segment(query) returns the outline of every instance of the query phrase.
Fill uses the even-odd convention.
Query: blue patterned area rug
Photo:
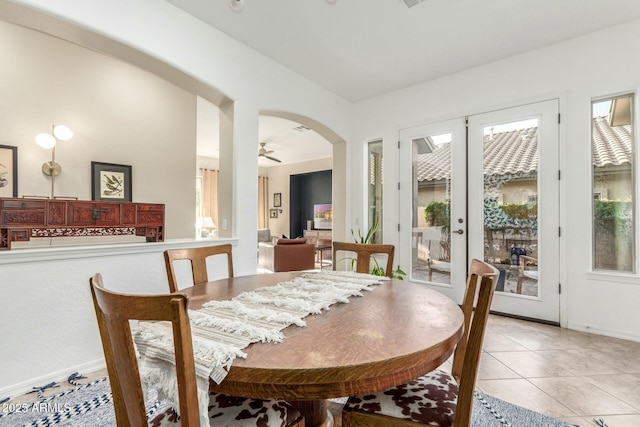
[[[475,427],[537,427],[579,427],[573,424],[570,424],[531,410],[515,405],[491,396],[476,391],[475,393],[472,414],[472,426]]]
[[[43,392],[56,385],[52,383],[34,390],[38,398],[27,403],[0,402],[0,427],[20,427],[24,426],[41,427],[53,426],[110,427],[115,425],[111,393],[108,379],[104,378],[85,383],[79,382],[83,377],[74,374],[68,380],[74,387],[45,397]],[[572,425],[484,394],[476,391],[473,408],[472,427],[540,427],[568,427]],[[151,399],[147,405],[149,417],[166,405]],[[604,421],[600,425],[605,426]]]

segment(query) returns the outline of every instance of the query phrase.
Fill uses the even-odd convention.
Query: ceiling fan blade
[[[282,161],[280,160],[275,158],[267,155],[263,156],[270,160],[275,161],[279,163]]]

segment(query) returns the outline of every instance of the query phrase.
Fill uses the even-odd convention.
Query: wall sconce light
[[[46,175],[51,177],[51,198],[54,198],[54,193],[55,177],[61,173],[61,166],[55,162],[55,151],[58,140],[63,141],[69,140],[73,137],[73,133],[66,125],[52,125],[52,133],[40,133],[35,138],[36,143],[43,148],[52,150],[52,156],[51,161],[43,163],[42,168],[42,172]]]

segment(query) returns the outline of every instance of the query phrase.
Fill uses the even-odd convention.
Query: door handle
[[[459,229],[453,232],[459,234],[461,235],[464,234],[464,230],[463,229]]]

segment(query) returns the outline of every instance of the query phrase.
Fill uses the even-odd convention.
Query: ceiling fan
[[[266,144],[266,142],[261,142],[258,156],[260,157],[264,157],[270,160],[280,163],[282,161],[278,159],[270,156],[270,154],[274,153],[274,151],[272,150],[268,150],[265,148]]]

